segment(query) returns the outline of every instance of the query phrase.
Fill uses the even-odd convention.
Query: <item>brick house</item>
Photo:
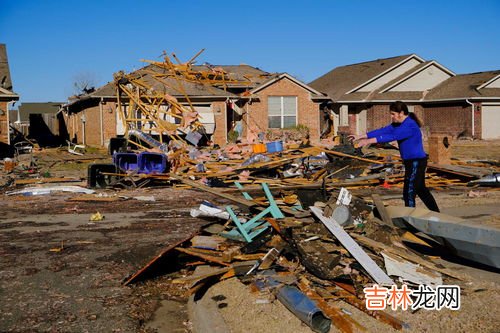
[[[433,132],[459,135],[481,139],[500,139],[500,70],[483,72],[457,75],[445,81],[433,89],[426,95],[422,104],[425,111],[425,120],[433,125]]]
[[[454,137],[465,136],[483,139],[500,137],[500,128],[495,129],[493,125],[489,125],[494,119],[498,122],[500,115],[500,83],[498,71],[461,75],[457,75],[436,61],[427,61],[416,55],[412,54],[338,67],[310,83],[312,87],[328,95],[332,102],[330,108],[333,115],[334,133],[343,132],[360,134],[372,129],[386,125],[390,122],[389,104],[397,100],[405,101],[411,110],[424,122],[423,130],[425,137],[432,133],[450,135]],[[488,120],[481,122],[482,117]]]
[[[9,124],[10,120],[9,113],[9,106],[19,99],[19,95],[13,92],[9,66],[8,61],[7,53],[5,44],[0,44],[0,144],[6,145],[10,145]]]
[[[245,138],[252,142],[258,134],[272,128],[285,128],[301,124],[309,127],[311,141],[319,141],[320,103],[329,98],[287,74],[269,73],[248,65],[231,65],[229,66],[215,66],[223,69],[236,82],[228,82],[225,87],[216,84],[206,85],[183,81],[183,89],[190,101],[175,88],[177,83],[174,79],[164,78],[163,84],[149,77],[152,69],[149,65],[135,72],[156,91],[168,94],[176,98],[179,103],[186,105],[190,102],[199,114],[207,133],[215,143],[222,145],[228,143],[228,133],[232,130],[238,130],[241,138]],[[64,106],[66,122],[70,140],[92,146],[108,146],[110,138],[122,135],[126,132],[120,121],[114,82],[110,82],[91,93],[76,98]],[[193,66],[193,70],[211,70],[206,66]],[[128,104],[127,98],[121,98],[122,104],[126,108]]]

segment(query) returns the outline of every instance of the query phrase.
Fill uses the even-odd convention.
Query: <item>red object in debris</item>
[[[390,188],[390,185],[388,181],[386,180],[385,179],[382,185],[383,188],[388,189]]]

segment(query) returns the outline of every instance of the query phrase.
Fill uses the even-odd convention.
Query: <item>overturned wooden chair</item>
[[[227,238],[242,241],[250,242],[257,236],[269,228],[270,224],[262,219],[265,215],[270,215],[274,218],[284,218],[283,214],[277,205],[266,183],[261,184],[269,204],[269,206],[248,221],[244,222],[240,220],[229,206],[226,208],[232,220],[237,226],[229,232],[221,233],[221,235]],[[243,196],[248,200],[254,200],[247,192],[242,192]],[[236,187],[243,191],[243,186],[239,183],[235,182]]]

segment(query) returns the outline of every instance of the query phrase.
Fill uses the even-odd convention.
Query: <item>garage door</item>
[[[500,104],[494,105],[484,105],[483,103],[482,110],[482,119],[481,123],[482,127],[482,139],[496,139],[500,138]]]

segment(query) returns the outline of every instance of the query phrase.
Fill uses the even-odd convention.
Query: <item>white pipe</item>
[[[472,116],[471,114],[472,128],[471,132],[472,134],[472,139],[474,139],[475,131],[475,105],[472,103],[467,99],[465,99],[466,103],[468,103],[472,108]]]
[[[7,144],[10,145],[10,121],[9,104],[13,103],[12,104],[12,106],[17,102],[15,101],[10,101],[6,103],[6,110],[7,128]],[[18,119],[19,117],[19,110],[18,112]]]
[[[81,118],[82,124],[82,144],[84,145],[86,144],[86,140],[85,125],[86,122],[85,111],[83,111],[83,114]]]
[[[101,98],[101,100],[99,104],[100,120],[100,140],[102,148],[104,145],[104,141],[103,124],[103,98]]]

